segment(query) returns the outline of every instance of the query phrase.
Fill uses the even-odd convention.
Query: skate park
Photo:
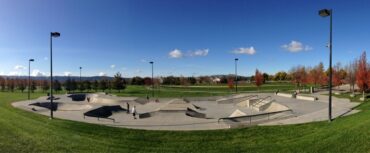
[[[12,103],[13,106],[28,111],[48,116],[52,108],[55,117],[63,119],[117,127],[152,130],[203,130],[224,129],[253,126],[257,125],[262,126],[273,125],[296,124],[327,120],[328,97],[322,94],[300,95],[296,95],[288,93],[244,93],[225,96],[202,97],[169,98],[151,99],[132,97],[120,97],[104,93],[94,93],[90,94],[72,94],[54,95],[54,104],[51,106],[47,96],[32,100],[23,101]],[[352,109],[359,103],[352,103],[347,99],[333,98],[333,116],[334,118],[358,112]],[[135,106],[136,112],[135,119],[131,112],[131,108]]]

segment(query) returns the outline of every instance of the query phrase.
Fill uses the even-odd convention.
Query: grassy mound
[[[368,101],[359,106],[362,112],[346,117],[338,119],[331,123],[321,122],[297,125],[276,126],[262,127],[257,126],[248,128],[225,130],[180,132],[168,131],[150,131],[108,127],[104,126],[57,119],[49,120],[48,117],[20,110],[12,107],[11,102],[22,100],[27,98],[26,94],[18,93],[0,93],[0,152],[370,152],[370,102]],[[34,98],[42,94],[33,94]]]

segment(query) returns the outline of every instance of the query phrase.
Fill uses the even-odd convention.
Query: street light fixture
[[[152,70],[152,77],[151,81],[152,87],[152,97],[154,97],[154,84],[153,73],[154,75],[153,68],[154,62],[152,61],[148,62],[151,64]]]
[[[28,83],[28,100],[30,100],[30,95],[31,85],[31,81],[30,77],[31,73],[30,75],[31,71],[30,73],[31,67],[30,63],[35,61],[33,60],[35,59],[29,59],[29,70]]]
[[[332,120],[332,13],[333,13],[332,9],[323,9],[319,11],[319,14],[321,17],[325,17],[330,16],[330,40],[329,45],[328,45],[330,50],[329,57],[329,98],[328,115],[328,121],[331,122]]]
[[[235,61],[235,84],[236,86],[235,91],[237,94],[238,90],[238,82],[237,69],[237,61],[240,59],[236,58],[234,59]]]
[[[52,51],[52,40],[53,36],[55,38],[60,37],[60,33],[58,32],[51,32],[50,35],[50,119],[53,119],[53,98],[54,100],[53,93],[53,67],[52,58],[53,60]]]

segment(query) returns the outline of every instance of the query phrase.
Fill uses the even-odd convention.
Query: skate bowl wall
[[[112,106],[103,106],[96,109],[92,110],[89,111],[84,113],[84,116],[94,117],[101,118],[107,118],[115,113],[120,112],[127,111],[127,110],[123,108],[119,105],[116,105]]]
[[[72,101],[85,101],[86,97],[86,94],[72,94],[67,97],[73,98],[72,99]]]
[[[90,98],[90,103],[95,103],[110,104],[116,104],[122,102],[122,100],[118,97],[109,95],[97,94],[91,94],[87,96]]]
[[[28,105],[36,106],[48,109],[50,110],[51,109],[54,111],[74,111],[87,110],[93,108],[91,105],[81,104],[68,104],[64,103],[54,102],[52,106],[54,107],[50,107],[50,102],[36,102]]]

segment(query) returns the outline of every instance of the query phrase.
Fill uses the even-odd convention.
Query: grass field
[[[135,130],[120,128],[116,128],[64,120],[57,119],[49,120],[48,117],[20,110],[12,107],[10,102],[26,99],[27,95],[24,93],[12,93],[0,92],[0,152],[67,152],[203,152],[295,152],[370,152],[370,101],[365,102],[358,107],[363,112],[335,120],[331,123],[321,122],[297,125],[276,126],[262,127],[257,126],[248,128],[224,130],[206,131],[179,132],[167,131],[153,131]],[[34,98],[41,95],[41,93],[31,95]]]

